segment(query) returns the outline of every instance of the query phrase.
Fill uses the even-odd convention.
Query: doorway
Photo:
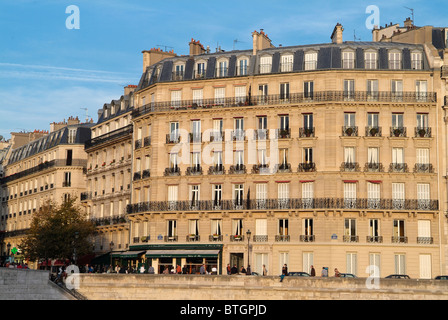
[[[230,263],[231,267],[236,266],[239,274],[241,268],[244,264],[244,254],[242,253],[230,253]]]

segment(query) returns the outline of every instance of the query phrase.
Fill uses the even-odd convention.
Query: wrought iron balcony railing
[[[366,238],[366,242],[369,243],[382,243],[383,241],[383,237],[381,236],[367,236]]]
[[[392,173],[405,173],[409,172],[408,167],[409,166],[405,163],[391,163],[389,167],[389,172]]]
[[[196,166],[189,167],[187,168],[186,173],[187,176],[201,175],[203,174],[203,170],[201,166],[199,165],[194,165]]]
[[[403,127],[391,127],[390,130],[390,137],[407,137],[407,128]]]
[[[291,131],[288,127],[287,129],[276,129],[275,133],[276,139],[287,139],[291,138]]]
[[[340,171],[343,172],[359,172],[360,170],[359,164],[356,162],[344,162],[341,164]]]
[[[290,235],[276,235],[275,238],[275,242],[290,242]]]
[[[180,170],[181,169],[177,166],[174,167],[166,168],[164,174],[164,176],[179,176],[181,175]]]
[[[394,243],[408,243],[408,237],[404,236],[392,236],[391,238],[391,242]]]
[[[368,137],[382,137],[382,128],[380,127],[366,127],[366,131],[365,136]]]
[[[229,174],[246,174],[247,172],[246,166],[243,164],[239,164],[235,165],[231,165],[229,168]]]
[[[425,127],[427,128],[415,128],[415,137],[424,138],[431,138],[432,136],[432,130],[433,129]]]
[[[439,210],[439,201],[435,200],[407,199],[408,200],[386,199],[354,199],[332,198],[298,199],[290,198],[288,199],[265,199],[261,200],[253,199],[242,199],[238,201],[232,200],[202,200],[196,201],[194,207],[191,206],[191,201],[175,201],[145,202],[137,204],[131,204],[127,206],[127,214],[133,214],[147,212],[161,212],[178,211],[182,212],[201,211],[224,211],[247,210],[278,210],[282,209],[295,210],[336,209],[345,209],[362,210],[371,209],[374,202],[374,210],[425,211],[435,211]]]
[[[433,237],[417,237],[417,243],[420,244],[424,244],[429,245],[434,243]]]
[[[226,173],[225,167],[222,165],[213,165],[215,166],[210,166],[208,171],[208,175],[222,175]]]
[[[265,129],[259,129],[254,131],[254,140],[268,140],[269,138],[269,130]]]
[[[382,163],[366,163],[364,168],[364,172],[384,172],[384,167]]]
[[[149,137],[145,137],[144,140],[144,147],[147,147],[151,145],[151,136],[147,136]]]
[[[302,242],[315,242],[315,235],[300,235],[299,239],[301,243]]]
[[[286,100],[284,95],[248,95],[244,97],[221,98],[218,104],[215,98],[209,99],[202,99],[202,104],[196,107],[200,109],[237,107],[246,106],[254,106],[260,104],[267,105],[285,103],[310,103],[309,93],[290,93]],[[354,91],[349,93],[342,91],[322,91],[320,92],[313,92],[313,102],[336,102],[348,100],[358,102],[368,102],[370,98],[369,92],[365,91]],[[182,100],[173,102],[169,101],[163,102],[155,102],[140,107],[133,110],[132,115],[135,118],[153,112],[161,112],[187,110],[193,105],[194,100]],[[421,102],[420,96],[415,92],[404,92],[399,94],[399,99],[397,99],[397,93],[388,92],[378,92],[376,101],[381,102],[397,102],[410,103]],[[427,98],[426,102],[434,103],[438,100],[436,93],[426,93]]]
[[[300,138],[304,138],[315,137],[315,129],[314,127],[312,128],[299,128],[299,136]]]
[[[343,235],[343,242],[359,242],[359,236],[353,235]]]
[[[356,126],[343,126],[342,129],[342,136],[351,137],[357,137],[358,135],[358,127]]]
[[[180,142],[180,135],[176,133],[166,134],[166,144],[176,144]]]
[[[415,164],[414,169],[414,173],[434,173],[434,168],[432,164]]]
[[[132,124],[127,126],[111,132],[102,135],[91,139],[85,142],[85,149],[87,149],[95,147],[107,142],[111,141],[125,137],[130,137],[133,132],[133,126]]]
[[[316,164],[313,162],[309,163],[300,163],[298,167],[298,171],[299,173],[304,172],[316,172]]]

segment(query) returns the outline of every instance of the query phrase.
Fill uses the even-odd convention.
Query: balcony
[[[174,167],[166,168],[164,174],[165,177],[174,176],[179,176],[181,175],[180,170],[181,169],[177,166]]]
[[[200,236],[195,234],[190,234],[186,236],[186,242],[199,242],[200,240]]]
[[[224,132],[212,132],[210,135],[210,142],[220,142],[224,141]]]
[[[144,147],[147,147],[151,145],[151,137],[149,136],[147,137],[145,137],[144,140]]]
[[[275,242],[290,242],[290,235],[276,235],[275,238]]]
[[[194,176],[201,175],[203,174],[203,170],[201,166],[199,165],[195,165],[191,167],[189,167],[187,168],[186,173],[187,176]]]
[[[180,136],[179,134],[171,133],[166,135],[166,144],[178,144],[180,141]]]
[[[409,166],[405,163],[391,163],[389,169],[389,173],[407,173],[409,172],[408,167]]]
[[[244,141],[245,139],[245,131],[243,130],[236,130],[231,132],[231,136],[233,141]]]
[[[133,176],[133,181],[138,181],[142,179],[142,177],[141,172],[135,172]]]
[[[299,137],[302,138],[308,138],[312,137],[313,139],[315,136],[315,128],[299,128]]]
[[[395,244],[398,243],[408,243],[408,237],[404,236],[392,236],[391,238],[391,242]]]
[[[439,200],[397,199],[361,199],[325,198],[314,198],[304,199],[291,198],[287,199],[268,199],[258,200],[254,199],[237,201],[233,200],[198,200],[193,208],[190,201],[172,201],[146,202],[135,204],[131,204],[127,206],[127,214],[134,214],[148,212],[161,212],[180,211],[184,212],[201,211],[218,211],[251,210],[277,210],[286,207],[293,210],[338,209],[365,210],[372,206],[372,200],[374,200],[376,210],[421,211],[437,211],[439,208]]]
[[[217,78],[226,77],[228,76],[228,68],[226,67],[219,68],[219,67],[215,69],[215,75],[213,75]]]
[[[209,242],[222,242],[223,240],[223,236],[219,234],[214,234],[209,236]]]
[[[142,139],[137,140],[135,141],[135,145],[133,146],[135,146],[135,150],[139,149],[143,147],[143,143]]]
[[[380,127],[366,127],[365,137],[382,137],[382,128]]]
[[[381,236],[367,236],[366,238],[366,242],[369,243],[383,243],[383,237]]]
[[[254,106],[259,104],[268,105],[273,105],[285,102],[284,95],[254,95],[243,97],[238,97],[222,98],[218,104],[215,99],[202,99],[202,104],[198,105],[198,109],[221,108],[248,106]],[[181,110],[186,110],[193,104],[194,100],[181,100],[174,103],[170,101],[150,103],[139,108],[134,109],[132,113],[133,118],[139,117],[148,113],[155,112],[163,112]],[[320,92],[313,92],[313,102],[341,102],[347,100],[347,92],[341,91],[322,91]],[[399,94],[399,103],[410,103],[421,102],[419,95],[414,92],[404,92]],[[309,93],[290,93],[287,100],[291,103],[309,103]],[[397,93],[393,93],[389,91],[384,91],[377,94],[379,102],[397,102]],[[369,101],[369,93],[362,91],[354,91],[350,93],[350,100],[357,102],[365,102]],[[437,101],[436,93],[427,93],[427,102],[434,103]]]
[[[268,140],[269,138],[269,130],[265,129],[259,129],[254,131],[254,140],[258,141],[259,140]]]
[[[358,135],[358,127],[356,126],[343,126],[342,129],[342,136],[347,137],[357,137]]]
[[[382,163],[377,163],[371,162],[373,163],[366,163],[364,168],[364,172],[378,172],[376,173],[384,172],[384,167]]]
[[[180,81],[184,80],[184,71],[174,71],[176,72],[172,72],[172,80],[175,81]]]
[[[223,165],[213,165],[215,166],[210,166],[208,171],[208,175],[224,175],[226,173],[225,168]]]
[[[300,163],[298,167],[298,171],[299,173],[308,172],[316,172],[316,164],[313,162],[309,162],[311,163]]]
[[[142,173],[142,179],[145,179],[150,178],[150,171],[148,168],[146,171],[145,169]]]
[[[433,238],[431,237],[417,237],[417,244],[419,244],[432,245],[434,242]]]
[[[244,240],[244,235],[231,235],[229,236],[230,242],[243,242]]]
[[[344,162],[341,164],[340,171],[343,172],[358,172],[360,171],[360,167],[358,163],[356,162]]]
[[[434,168],[432,164],[415,164],[414,169],[414,173],[434,173]]]
[[[288,129],[276,129],[275,131],[275,135],[276,139],[287,139],[291,138],[291,131],[288,127]]]
[[[390,130],[390,137],[401,137],[399,138],[407,137],[407,129],[403,127],[391,127]]]
[[[343,238],[343,242],[348,243],[355,243],[359,242],[359,236],[353,235],[344,235]]]
[[[255,164],[257,165],[253,165],[251,173],[254,174],[270,174],[269,165],[265,164]]]
[[[206,75],[206,71],[205,69],[203,70],[195,70],[193,75],[194,79],[204,79]]]
[[[201,143],[202,141],[202,133],[189,133],[189,142],[192,143]]]
[[[85,142],[85,149],[96,147],[104,143],[118,139],[120,139],[127,136],[131,137],[133,132],[133,126],[132,124],[125,127],[119,129],[100,136],[94,138]]]
[[[253,242],[268,242],[268,235],[254,235],[253,238]]]
[[[292,172],[291,168],[291,164],[289,163],[282,163],[275,165],[275,167],[274,172],[281,173],[290,173]]]
[[[246,166],[242,164],[236,164],[238,165],[234,165],[230,166],[229,170],[229,174],[246,174],[247,172]]]
[[[302,242],[315,242],[315,235],[300,235],[299,239],[301,243]]]
[[[164,242],[178,242],[178,236],[164,236]]]
[[[432,136],[432,132],[431,128],[415,128],[415,137],[418,138],[431,138]]]

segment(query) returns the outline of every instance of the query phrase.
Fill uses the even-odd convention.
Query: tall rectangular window
[[[246,101],[246,87],[244,86],[236,86],[235,89],[235,103],[240,103],[244,104]]]
[[[366,52],[365,55],[365,68],[368,69],[377,69],[377,53],[375,52]]]
[[[171,106],[175,108],[181,107],[182,90],[174,90],[172,91],[171,92]]]
[[[396,209],[404,209],[405,199],[405,184],[403,183],[392,183],[392,200],[393,208]]]
[[[355,81],[353,80],[344,80],[344,96],[345,100],[351,100],[354,98],[355,92]]]
[[[306,53],[305,56],[305,63],[304,68],[306,71],[311,70],[315,70],[317,67],[317,53],[313,53],[315,52],[311,53]]]
[[[347,52],[343,52],[342,55],[343,61],[342,59],[343,65],[343,69],[354,69],[355,67],[355,57],[354,52],[350,51],[345,51]]]
[[[281,58],[281,72],[291,72],[293,69],[293,55],[283,55]]]
[[[427,90],[427,81],[416,80],[416,91],[417,101],[426,101],[428,93]]]
[[[289,92],[290,94],[289,87],[289,83],[281,83],[280,86],[280,100],[288,100],[289,98]]]
[[[202,106],[203,104],[203,89],[194,89],[192,90],[193,96],[193,104],[196,104],[198,106]]]
[[[415,52],[411,53],[411,68],[415,70],[421,70],[423,67],[422,53],[420,52]]]
[[[349,273],[355,275],[357,274],[357,254],[355,253],[347,253],[346,256],[346,267],[347,273]]]
[[[260,58],[260,74],[269,73],[271,72],[272,68],[272,56],[265,56]]]
[[[391,69],[396,70],[401,69],[402,65],[401,60],[401,53],[396,52],[393,52],[389,53],[389,69]]]
[[[395,267],[395,274],[406,274],[406,255],[404,254],[396,254],[394,255]]]
[[[307,99],[313,99],[314,93],[314,82],[312,81],[305,81],[304,84],[304,98]]]
[[[215,105],[216,104],[220,105],[225,103],[225,89],[224,87],[214,88],[215,101]]]
[[[391,80],[391,91],[393,100],[397,101],[401,101],[403,97],[403,81],[401,80]]]

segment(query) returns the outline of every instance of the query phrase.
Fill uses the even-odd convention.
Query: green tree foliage
[[[86,215],[75,204],[75,198],[64,202],[60,205],[50,202],[41,207],[34,215],[29,229],[26,236],[19,247],[22,251],[30,260],[46,259],[72,259],[76,249],[77,258],[90,253],[92,247],[89,238],[95,233],[95,227],[93,223],[86,219]]]

